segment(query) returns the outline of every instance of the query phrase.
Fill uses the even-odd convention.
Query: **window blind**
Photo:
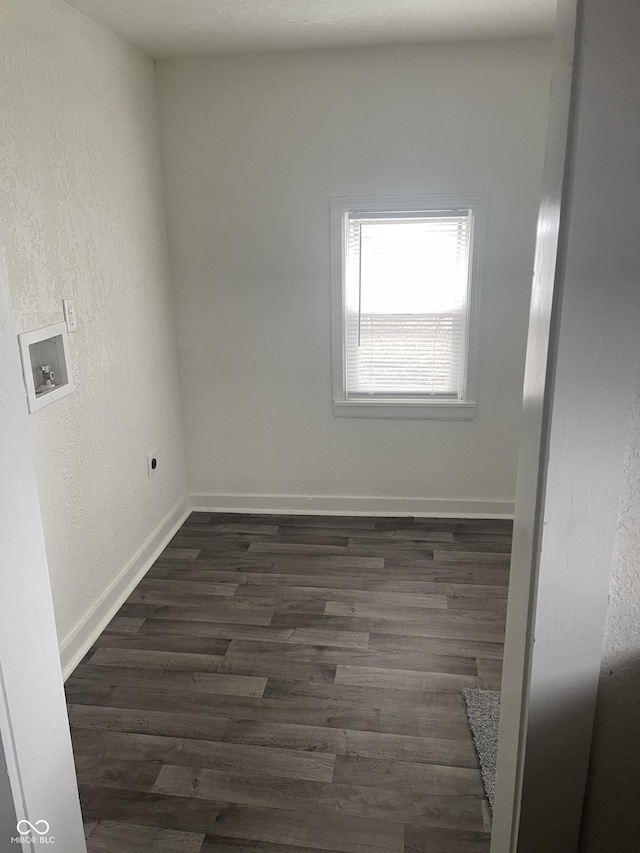
[[[345,319],[346,399],[369,397],[390,398],[442,397],[457,399],[463,394],[472,229],[472,210],[461,210],[390,213],[347,214],[345,222]]]

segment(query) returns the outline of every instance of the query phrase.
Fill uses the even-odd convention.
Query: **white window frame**
[[[475,417],[477,397],[481,248],[484,244],[487,198],[485,194],[475,193],[456,195],[429,195],[394,197],[341,197],[331,199],[332,327],[332,363],[333,409],[335,417],[363,418],[471,420]],[[346,331],[344,326],[345,280],[345,239],[347,215],[352,214],[379,212],[398,213],[450,209],[468,209],[473,211],[473,233],[470,257],[470,277],[465,347],[463,355],[463,392],[460,399],[348,400],[346,390]]]

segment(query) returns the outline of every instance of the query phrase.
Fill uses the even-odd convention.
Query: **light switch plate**
[[[64,315],[68,332],[75,332],[77,328],[77,322],[75,304],[75,300],[71,299],[63,299],[63,305]]]

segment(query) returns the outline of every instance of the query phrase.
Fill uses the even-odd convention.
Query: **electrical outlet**
[[[159,454],[158,450],[157,450],[147,456],[147,463],[148,477],[150,478],[154,476],[157,472],[159,465]]]
[[[75,332],[77,328],[77,321],[75,305],[75,300],[71,299],[63,299],[63,305],[64,315],[68,332]]]

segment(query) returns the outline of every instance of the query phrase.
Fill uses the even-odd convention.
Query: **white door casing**
[[[0,730],[13,802],[0,808],[0,817],[15,811],[16,821],[26,820],[43,831],[45,820],[50,826],[44,837],[55,839],[46,848],[63,853],[86,853],[70,737],[33,460],[30,443],[26,400],[17,341],[13,325],[4,256],[0,247],[0,673]],[[9,839],[19,836],[15,825],[0,827],[0,851],[21,849]],[[40,849],[40,844],[22,844],[24,850]],[[0,785],[0,796],[8,796],[6,781]]]

